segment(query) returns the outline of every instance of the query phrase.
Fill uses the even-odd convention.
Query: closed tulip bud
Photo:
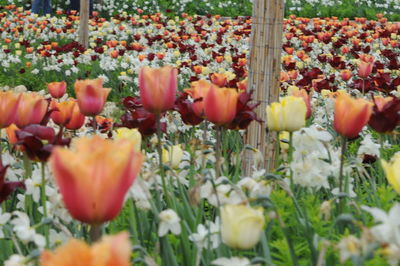
[[[265,223],[265,219],[262,208],[258,208],[256,209],[248,206],[240,205],[226,205],[221,208],[221,233],[223,242],[227,245],[232,248],[243,249],[249,249],[255,246],[259,242]]]
[[[48,107],[48,102],[41,96],[34,93],[23,93],[20,100],[16,116],[15,124],[20,128],[22,128],[30,124],[39,124],[43,119],[47,111]]]
[[[100,241],[90,246],[83,241],[75,239],[71,239],[64,245],[58,248],[53,252],[46,250],[41,254],[40,261],[40,266],[67,266],[74,265],[78,266],[82,265],[89,266],[109,266],[114,265],[123,266],[127,266],[131,265],[130,261],[131,251],[131,245],[129,239],[129,233],[123,232],[117,235],[111,236],[106,236]]]
[[[281,103],[278,102],[274,102],[269,105],[268,105],[266,109],[267,117],[267,125],[269,130],[274,131],[283,131],[284,129],[283,116],[283,112]]]
[[[372,108],[371,104],[367,101],[363,99],[355,99],[351,98],[348,94],[341,93],[335,100],[334,123],[334,127],[337,132],[343,136],[351,139],[357,137],[362,129],[368,122],[370,118],[372,112]]]
[[[19,108],[20,96],[21,95],[16,95],[12,92],[8,91],[5,92],[1,91],[0,94],[0,129],[5,128],[11,125],[15,121],[18,108]]]
[[[76,139],[71,149],[60,147],[56,147],[53,151],[50,158],[50,165],[63,198],[66,207],[72,216],[79,221],[94,225],[103,223],[114,219],[119,213],[122,207],[124,201],[125,195],[131,186],[140,170],[144,158],[140,152],[135,152],[133,143],[125,139],[115,140],[104,139],[99,136],[95,136],[90,138],[86,137]]]
[[[181,147],[181,145],[175,145],[173,146],[168,148],[168,149],[169,150],[163,149],[162,154],[162,159],[163,163],[164,163],[171,166],[171,167],[176,169],[178,168],[183,156],[183,151]]]
[[[281,101],[283,112],[284,126],[286,131],[292,132],[297,130],[305,126],[305,122],[307,111],[307,107],[304,100],[301,98],[293,96],[285,96]]]
[[[84,125],[85,121],[85,117],[81,112],[78,104],[76,100],[74,99],[73,101],[75,102],[74,107],[73,105],[71,116],[69,121],[66,125],[65,123],[65,128],[69,129],[70,130],[76,130],[80,128]]]
[[[225,125],[230,123],[234,118],[236,114],[237,106],[239,95],[236,89],[230,88],[223,88],[211,87],[208,92],[204,100],[204,109],[206,118],[211,122],[217,125]]]
[[[303,99],[305,104],[306,104],[307,110],[306,115],[306,119],[309,119],[311,117],[312,113],[311,100],[309,95],[305,89],[301,89],[301,90],[294,92],[293,92],[292,96],[299,97]]]
[[[352,76],[352,74],[351,70],[345,69],[346,70],[342,70],[340,73],[341,77],[344,81],[348,81]]]
[[[184,90],[194,99],[194,102],[192,106],[192,108],[195,114],[200,117],[204,117],[204,104],[205,98],[208,93],[208,92],[211,87],[216,87],[213,84],[205,80],[198,80],[200,81],[193,82],[191,83],[191,87],[192,88]]]
[[[220,87],[225,87],[226,84],[228,80],[227,81],[227,76],[224,74],[214,73],[211,75],[211,79],[212,83]]]
[[[173,108],[176,99],[177,81],[177,70],[170,66],[165,66],[165,67],[154,69],[147,67],[140,68],[139,79],[140,96],[144,108],[148,111],[155,114],[159,114]]]
[[[107,88],[103,88],[103,80],[100,78],[93,80],[76,80],[74,87],[75,91],[81,113],[86,116],[94,116],[100,114],[102,111],[106,102],[108,95],[112,89]]]
[[[388,179],[389,184],[391,184],[395,191],[400,194],[400,153],[396,153],[390,162],[386,162],[385,160],[381,160],[382,166],[386,175],[387,181]]]
[[[361,60],[359,64],[359,69],[358,74],[361,78],[365,79],[366,78],[371,74],[373,67],[373,63],[369,62],[366,62]]]
[[[138,152],[141,150],[141,143],[142,137],[138,129],[119,128],[116,130],[116,134],[115,139],[125,139],[129,141],[133,144],[134,150]]]
[[[64,126],[71,120],[71,118],[74,106],[76,102],[72,100],[71,100],[59,103],[54,101],[52,101],[50,105],[53,110],[53,111],[50,116],[51,118],[57,125]]]
[[[67,85],[65,81],[61,81],[63,82],[55,82],[49,83],[47,84],[48,90],[52,97],[57,99],[63,97],[66,92]]]

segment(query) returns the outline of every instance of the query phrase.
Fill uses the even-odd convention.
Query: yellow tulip
[[[259,242],[265,223],[265,218],[263,212],[263,208],[253,208],[248,206],[242,205],[225,205],[221,210],[221,219],[222,223],[221,228],[222,239],[225,244],[232,248],[243,249],[249,249],[255,246]]]
[[[394,190],[398,193],[400,193],[400,153],[396,153],[390,162],[385,162],[387,161],[382,160],[382,165],[389,183],[393,186]]]
[[[183,151],[180,144],[167,148],[169,150],[163,149],[162,154],[163,163],[170,165],[173,168],[178,168],[183,156]]]
[[[116,134],[115,139],[125,139],[129,141],[133,144],[134,150],[134,151],[138,151],[137,152],[141,150],[141,143],[142,137],[138,129],[119,128],[116,130]]]
[[[275,102],[268,106],[266,110],[267,114],[267,123],[269,130],[276,131],[280,131],[284,130],[283,119],[283,113],[281,104],[277,102]]]

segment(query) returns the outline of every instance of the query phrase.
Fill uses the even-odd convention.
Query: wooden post
[[[255,100],[261,103],[257,110],[257,114],[266,122],[266,108],[268,104],[279,100],[280,85],[279,81],[282,44],[284,9],[284,0],[254,0],[253,5],[252,30],[250,47],[249,74],[248,86],[250,90],[255,90],[254,95]],[[266,123],[252,123],[248,129],[245,142],[252,147],[260,150],[264,157],[264,166],[268,172],[274,168],[275,148],[277,144],[277,137],[275,132],[266,132]],[[253,163],[252,152],[247,151],[243,153],[244,175],[250,175]]]
[[[86,49],[88,47],[89,37],[89,1],[91,0],[80,0],[80,19],[79,38],[79,43],[83,45]]]

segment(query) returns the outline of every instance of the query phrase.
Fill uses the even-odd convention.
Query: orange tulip
[[[112,89],[107,88],[103,88],[103,80],[100,78],[93,80],[77,80],[74,85],[79,107],[82,114],[86,116],[94,116],[100,114],[102,111],[106,102],[108,95]]]
[[[344,81],[348,81],[352,76],[352,74],[351,70],[345,69],[346,70],[341,70],[341,77]]]
[[[0,129],[5,128],[14,123],[20,100],[20,96],[13,93],[9,91],[4,91],[6,92],[0,92]]]
[[[213,84],[205,80],[198,80],[200,81],[193,82],[191,83],[191,87],[192,88],[184,90],[194,99],[194,102],[192,106],[192,108],[195,114],[200,117],[204,117],[204,100],[208,92],[211,87],[216,87]]]
[[[114,140],[104,139],[99,136],[95,136],[91,138],[85,137],[76,139],[72,149],[67,149],[63,147],[56,147],[53,151],[49,161],[57,183],[60,189],[66,207],[74,218],[80,221],[91,224],[100,224],[113,219],[118,215],[122,207],[125,195],[135,179],[140,170],[143,160],[142,153],[134,151],[134,147],[133,143],[126,139]]]
[[[81,113],[78,105],[76,100],[71,98],[67,101],[59,103],[54,101],[51,102],[51,108],[56,110],[51,113],[51,119],[57,124],[65,127],[69,129],[74,130],[79,129],[84,123],[85,117]]]
[[[22,128],[30,124],[39,124],[43,119],[47,111],[48,107],[48,102],[41,96],[34,93],[22,93],[21,96],[17,112],[16,113],[16,118],[14,123],[20,128]]]
[[[46,250],[41,254],[40,263],[41,266],[116,266],[129,266],[130,264],[131,247],[128,233],[124,232],[113,236],[106,236],[101,241],[96,243],[91,247],[81,240],[73,239],[53,252]]]
[[[368,122],[370,118],[372,111],[372,105],[367,101],[363,99],[357,99],[351,98],[348,94],[342,93],[336,98],[335,102],[334,123],[334,127],[337,132],[343,136],[351,139],[357,137],[362,129]]]
[[[176,97],[177,83],[177,75],[178,73],[176,69],[170,66],[165,66],[165,67],[154,69],[148,67],[144,67],[140,69],[139,78],[139,83],[141,100],[143,105],[146,110],[152,113],[159,114],[168,110],[172,108],[174,105]]]
[[[67,85],[65,81],[61,81],[63,82],[52,82],[47,84],[49,93],[50,93],[53,98],[57,98],[57,99],[62,97],[66,92]]]
[[[225,88],[211,87],[208,92],[205,98],[204,103],[204,109],[206,118],[211,122],[217,125],[222,125],[229,124],[234,118],[236,114],[238,98],[239,94],[236,89],[229,88]]]
[[[213,73],[211,76],[211,82],[220,87],[224,87],[226,85],[227,81],[227,76],[225,74]]]
[[[65,126],[67,129],[72,130],[76,130],[80,128],[84,125],[85,119],[85,117],[81,112],[76,100],[74,99],[73,101],[75,102],[74,107],[73,106],[71,117],[69,121]]]
[[[359,64],[359,71],[358,73],[360,77],[364,79],[368,77],[371,73],[373,68],[373,63],[367,62],[361,60]]]

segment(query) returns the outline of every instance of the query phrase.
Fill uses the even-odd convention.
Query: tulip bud
[[[65,81],[61,81],[63,82],[55,82],[49,83],[47,84],[48,90],[52,97],[57,99],[62,97],[66,92],[67,85]]]
[[[142,137],[138,129],[119,128],[116,130],[116,134],[115,139],[125,139],[129,141],[133,144],[134,148],[135,151],[139,152],[141,149],[141,143]]]
[[[359,66],[359,70],[358,74],[361,78],[365,79],[366,78],[371,74],[373,67],[373,63],[362,61],[360,61]]]
[[[41,96],[34,93],[22,93],[16,116],[15,124],[20,128],[22,128],[30,124],[39,124],[43,119],[47,111],[48,107],[48,102]]]
[[[387,162],[384,160],[381,161],[386,177],[388,181],[392,186],[396,192],[400,194],[400,153],[396,153],[390,162]]]
[[[77,80],[74,85],[79,107],[82,114],[86,116],[94,116],[100,114],[102,111],[106,102],[108,95],[112,89],[107,88],[103,88],[103,80],[99,78],[94,80]]]
[[[170,66],[165,66],[165,67],[154,69],[146,67],[141,68],[139,75],[139,84],[141,100],[144,108],[148,111],[155,114],[159,114],[168,110],[173,107],[176,99],[177,81],[177,70]]]
[[[343,136],[351,139],[357,137],[362,129],[368,122],[370,118],[372,112],[372,108],[371,104],[367,101],[363,99],[355,99],[351,98],[348,94],[342,93],[335,99],[334,123],[334,127],[337,132]]]
[[[236,89],[228,88],[223,88],[211,87],[208,92],[205,98],[204,103],[204,109],[206,118],[211,122],[217,125],[225,125],[230,123],[234,118],[236,114],[237,106],[239,95]]]
[[[200,117],[204,117],[204,104],[205,98],[208,93],[208,92],[211,87],[216,87],[213,84],[205,80],[198,80],[200,81],[192,82],[191,84],[191,88],[189,89],[185,89],[185,93],[186,91],[194,100],[194,102],[192,106],[193,111],[196,115]]]
[[[341,74],[341,78],[345,81],[347,81],[352,77],[352,73],[351,70],[345,69],[346,70],[342,70],[340,74]]]
[[[306,104],[307,110],[306,115],[306,119],[309,119],[311,117],[312,113],[311,100],[309,95],[305,89],[302,89],[298,91],[292,93],[293,96],[302,98],[303,99],[305,104]]]
[[[227,78],[225,74],[214,73],[211,75],[211,79],[212,83],[220,87],[225,87],[225,86],[227,82]]]
[[[13,92],[7,91],[5,92],[1,91],[0,94],[0,129],[5,128],[11,125],[15,121],[18,108],[19,108],[20,96],[15,95]]]
[[[255,246],[259,242],[264,226],[265,222],[265,218],[261,207],[256,209],[248,206],[240,205],[226,205],[221,208],[221,219],[222,223],[221,228],[222,239],[225,244],[232,248],[243,249],[249,249]]]

